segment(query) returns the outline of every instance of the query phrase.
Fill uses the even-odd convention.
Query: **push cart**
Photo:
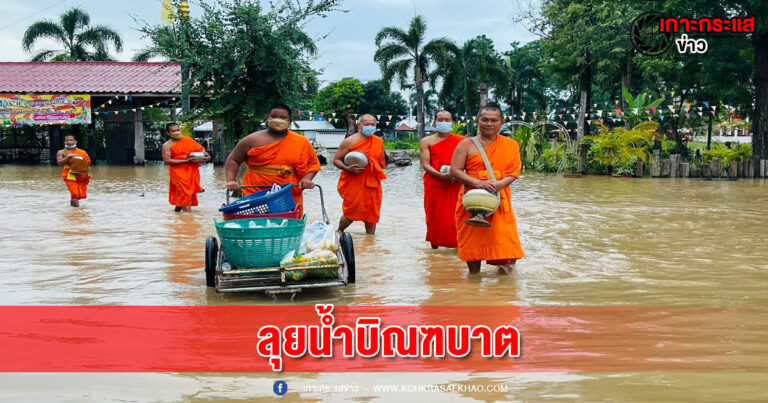
[[[355,260],[352,236],[345,232],[336,235],[336,263],[320,263],[298,267],[280,267],[279,259],[291,250],[298,251],[307,216],[298,217],[298,208],[286,213],[270,213],[270,207],[279,194],[255,196],[251,194],[250,208],[242,208],[237,214],[225,213],[222,222],[214,219],[219,237],[210,237],[206,239],[205,256],[206,285],[221,293],[240,292],[264,292],[276,300],[278,294],[291,294],[291,300],[304,289],[343,286],[355,282]],[[314,185],[319,191],[324,224],[330,225],[326,210],[321,186]],[[226,223],[238,223],[241,228],[226,228]],[[226,190],[226,202],[230,205],[231,192]],[[280,189],[290,197],[289,185]],[[276,222],[286,224],[282,227],[268,227]],[[299,274],[307,275],[305,279],[297,280]],[[241,186],[246,189],[265,186]],[[323,275],[314,276],[315,272]],[[260,227],[255,229],[246,226]]]

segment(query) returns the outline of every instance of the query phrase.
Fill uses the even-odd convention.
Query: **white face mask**
[[[70,146],[71,145],[66,145],[65,143],[65,148],[69,149],[73,149],[76,148],[77,144],[76,143],[72,145]]]

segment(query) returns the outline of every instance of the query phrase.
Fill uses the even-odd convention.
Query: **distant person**
[[[63,167],[61,175],[70,193],[71,198],[70,203],[72,207],[79,207],[79,200],[86,199],[87,193],[87,187],[91,177],[88,173],[88,167],[92,161],[85,150],[77,148],[77,138],[73,135],[69,134],[64,137],[65,148],[58,151],[56,157],[57,161],[57,165]]]
[[[183,211],[190,212],[192,206],[198,206],[197,193],[204,192],[200,185],[200,179],[199,168],[202,162],[210,161],[210,154],[202,158],[190,158],[190,152],[205,152],[204,148],[192,138],[181,134],[181,127],[176,123],[168,123],[166,127],[166,134],[171,138],[162,145],[162,155],[164,163],[169,166],[170,185],[169,190],[169,203],[175,206],[174,211],[179,212]]]
[[[377,124],[376,118],[369,114],[363,114],[357,122],[358,132],[342,141],[333,161],[334,165],[342,170],[337,187],[339,194],[343,200],[342,209],[343,215],[340,220],[338,230],[342,232],[355,221],[362,221],[365,226],[366,233],[371,235],[375,234],[376,225],[379,221],[382,198],[382,188],[381,181],[386,178],[383,168],[386,164],[382,138],[375,135]],[[343,161],[346,155],[354,150],[365,154],[368,160],[367,166],[361,167],[356,164],[348,165]]]
[[[227,190],[240,190],[237,177],[241,164],[245,163],[248,168],[242,179],[243,186],[270,186],[274,184],[282,185],[290,183],[295,186],[291,189],[294,201],[299,208],[299,217],[303,217],[303,189],[314,189],[313,177],[322,170],[315,150],[307,138],[289,130],[292,119],[292,108],[283,104],[274,104],[266,117],[267,128],[250,134],[238,143],[228,157],[225,165]],[[245,196],[261,189],[246,188],[241,191]]]
[[[492,265],[496,265],[507,274],[511,274],[517,260],[524,257],[518,234],[514,212],[511,203],[511,191],[509,185],[519,177],[521,169],[521,161],[517,141],[498,134],[503,122],[502,111],[495,107],[487,106],[480,109],[477,120],[478,132],[477,139],[487,156],[495,176],[496,180],[492,181],[479,151],[473,139],[465,139],[456,148],[451,165],[451,175],[464,185],[461,194],[470,189],[482,189],[500,195],[500,205],[494,213],[485,219],[492,225],[488,227],[471,226],[465,222],[473,216],[459,203],[456,207],[456,220],[458,240],[458,257],[466,262],[470,273],[479,273],[483,259]]]
[[[420,157],[421,165],[425,172],[423,176],[424,192],[424,206],[427,226],[426,241],[430,243],[433,249],[440,247],[454,248],[458,247],[457,240],[455,211],[461,184],[455,181],[450,173],[450,166],[453,154],[458,145],[465,137],[451,133],[454,121],[450,112],[441,109],[435,116],[433,124],[437,130],[437,133],[423,138],[420,143]]]

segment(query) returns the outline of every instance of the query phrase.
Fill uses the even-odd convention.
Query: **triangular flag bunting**
[[[652,112],[653,113],[655,114],[657,110],[657,107],[656,106],[652,106],[651,108]]]

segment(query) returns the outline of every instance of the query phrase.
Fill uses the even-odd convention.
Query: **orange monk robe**
[[[70,166],[66,163],[63,167],[61,175],[70,193],[72,199],[86,199],[87,193],[87,186],[91,177],[88,173],[74,174],[70,175]],[[90,165],[91,161],[88,155],[83,149],[76,148],[69,154],[74,154],[83,157]]]
[[[387,179],[382,167],[386,165],[382,138],[372,135],[350,147],[350,151],[358,151],[363,153],[367,156],[369,163],[362,173],[356,175],[345,171],[341,172],[337,188],[339,193],[343,200],[342,208],[344,217],[352,221],[361,221],[370,226],[379,222],[382,197],[382,191],[381,180]]]
[[[499,192],[501,200],[500,205],[494,214],[485,219],[492,225],[488,227],[480,227],[468,225],[464,222],[472,217],[464,208],[459,198],[455,210],[458,241],[458,257],[464,261],[479,261],[486,260],[489,264],[496,265],[507,264],[525,256],[520,244],[514,212],[512,208],[510,187],[508,186]],[[497,181],[509,176],[519,177],[521,168],[518,142],[500,135],[484,150],[494,170]],[[489,180],[489,176],[480,154],[476,153],[466,159],[465,170],[469,176],[482,180]]]
[[[311,172],[318,172],[322,169],[315,151],[308,139],[302,135],[289,131],[285,138],[279,141],[263,146],[252,148],[247,152],[248,158],[246,163],[249,168],[244,175],[242,181],[244,186],[270,186],[274,184],[283,185],[291,182],[294,186],[291,190],[295,202],[299,207],[299,217],[303,217],[303,204],[302,189],[297,188],[302,177]],[[283,175],[269,174],[257,171],[265,167],[285,167]],[[243,189],[243,195],[254,193],[265,189]]]
[[[169,203],[175,206],[198,206],[197,193],[204,191],[200,186],[200,176],[199,171],[200,163],[183,163],[185,164],[172,165],[168,167],[169,171],[170,180]],[[193,139],[187,136],[183,136],[171,146],[171,159],[188,159],[191,152],[200,152],[205,151],[203,147]]]
[[[427,229],[426,240],[434,246],[440,246],[452,248],[457,248],[457,239],[455,215],[455,210],[461,186],[459,183],[445,181],[425,172],[423,177],[424,189],[424,204]],[[465,138],[451,133],[449,137],[429,147],[430,157],[430,165],[436,170],[440,171],[441,166],[451,164],[451,160],[456,147]]]

